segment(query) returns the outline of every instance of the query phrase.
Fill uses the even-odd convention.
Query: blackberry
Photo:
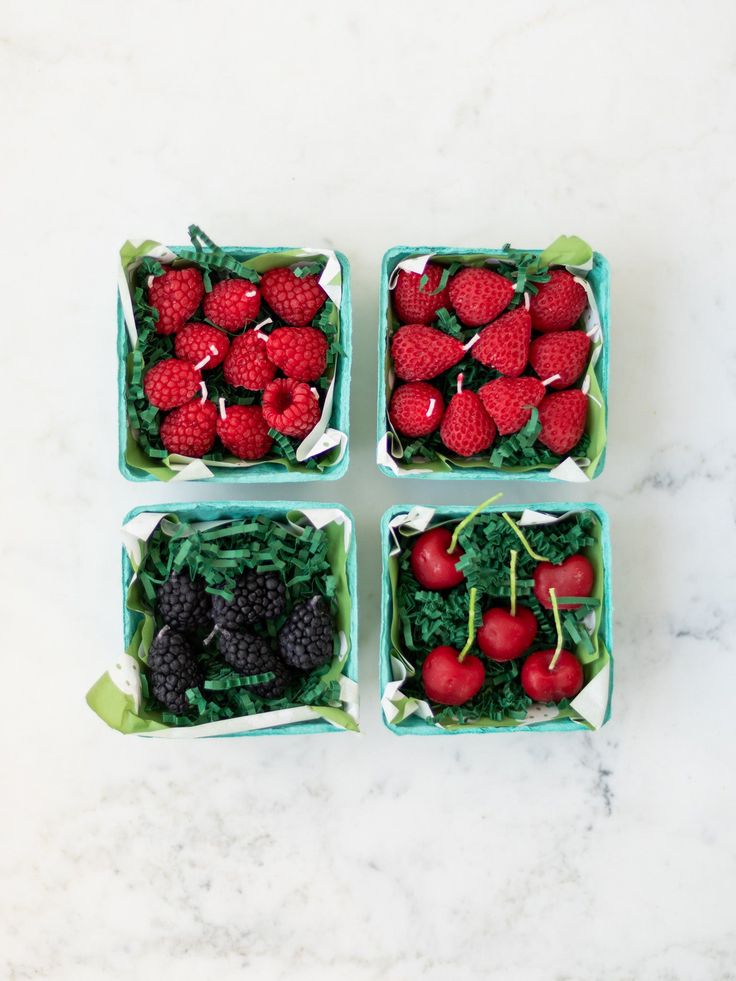
[[[191,708],[186,697],[186,690],[202,685],[203,675],[186,638],[181,634],[165,626],[155,638],[149,650],[147,663],[150,674],[150,689],[152,694],[168,710],[176,714],[184,714]]]
[[[187,572],[173,573],[158,589],[156,596],[157,602],[156,607],[158,616],[165,624],[178,630],[191,630],[208,624],[211,616],[211,596],[205,590],[204,582],[198,579],[192,580]]]
[[[286,599],[285,587],[278,573],[259,573],[248,570],[239,577],[233,590],[233,600],[229,601],[220,596],[213,596],[213,619],[218,626],[227,630],[239,630],[257,621],[274,619],[284,611]]]
[[[332,658],[333,648],[333,625],[329,611],[322,596],[316,595],[294,607],[279,633],[279,646],[281,655],[288,665],[303,671],[309,671],[328,662]]]
[[[242,675],[253,675],[273,672],[275,678],[262,684],[249,686],[248,690],[265,699],[275,699],[283,696],[292,680],[292,672],[271,648],[266,639],[249,633],[239,634],[224,630],[219,633],[219,650],[225,661]]]

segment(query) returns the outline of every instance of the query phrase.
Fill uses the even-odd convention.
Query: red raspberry
[[[205,317],[216,325],[232,332],[239,330],[256,318],[260,309],[261,297],[259,287],[245,279],[220,280],[204,298],[204,309]]]
[[[251,330],[233,339],[230,349],[224,363],[224,376],[228,384],[254,391],[262,390],[274,378],[277,368],[268,358],[266,337],[255,330]]]
[[[270,427],[288,436],[304,437],[313,429],[319,420],[321,413],[319,401],[313,390],[305,383],[289,378],[273,380],[264,390],[262,401],[263,415]]]
[[[219,330],[207,324],[199,323],[191,323],[186,325],[177,332],[175,338],[175,352],[177,357],[195,364],[202,362],[206,358],[210,359],[203,367],[203,370],[210,370],[219,366],[224,360],[228,352],[230,343],[227,337]]]
[[[435,294],[444,272],[443,266],[431,262],[426,265],[424,273],[411,272],[403,269],[399,271],[393,293],[393,304],[397,316],[401,324],[429,324],[435,317],[440,308],[451,308],[448,285]],[[421,282],[424,275],[428,278],[423,287]]]
[[[268,338],[267,347],[269,359],[288,376],[297,380],[308,382],[318,380],[326,369],[328,343],[323,331],[312,327],[285,327],[274,330]]]
[[[196,311],[204,294],[204,286],[200,271],[192,266],[182,269],[168,269],[160,276],[153,277],[149,286],[148,297],[150,305],[159,312],[156,324],[156,329],[159,334],[171,334],[178,330]]]
[[[298,277],[291,268],[283,267],[270,270],[263,274],[260,284],[264,299],[275,313],[289,325],[301,327],[310,324],[327,299],[327,295],[319,284],[319,278],[316,274]]]
[[[224,447],[237,457],[244,460],[256,460],[266,455],[274,443],[268,432],[269,427],[265,420],[260,406],[233,405],[226,408],[224,419],[220,417],[217,421],[217,433]]]
[[[153,406],[163,410],[170,410],[187,402],[197,393],[201,380],[201,373],[188,361],[169,358],[159,362],[149,369],[144,378],[143,386],[145,395]]]
[[[189,457],[201,457],[213,448],[217,432],[217,409],[212,402],[199,398],[175,409],[164,418],[160,428],[160,433],[163,444],[169,452]]]
[[[440,425],[444,412],[444,400],[439,390],[432,385],[425,382],[411,382],[403,385],[395,390],[390,402],[389,415],[392,425],[400,434],[411,437],[420,437],[430,434]]]

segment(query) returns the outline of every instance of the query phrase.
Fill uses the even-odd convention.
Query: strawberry
[[[232,332],[239,330],[256,318],[260,309],[261,295],[258,286],[246,279],[228,279],[217,282],[204,299],[204,312],[207,319],[218,326]]]
[[[399,328],[393,336],[391,343],[391,354],[396,374],[400,379],[407,381],[420,381],[433,378],[455,365],[464,357],[465,352],[460,341],[441,330],[421,324],[410,324]]]
[[[452,452],[464,457],[471,457],[490,447],[496,435],[496,426],[486,411],[480,398],[476,393],[462,388],[463,374],[458,375],[457,392],[452,398],[445,412],[440,429],[440,437],[444,445]]]
[[[443,417],[445,405],[442,395],[436,387],[425,382],[411,382],[401,386],[394,391],[389,408],[390,421],[396,431],[404,436],[415,437],[425,436],[437,429]]]
[[[531,336],[531,319],[529,313],[522,305],[501,316],[481,332],[478,340],[470,349],[472,356],[484,365],[495,369],[505,375],[515,377],[521,375],[527,363]]]
[[[217,432],[217,409],[212,402],[200,398],[182,405],[166,415],[160,427],[161,439],[168,452],[190,457],[201,457],[213,448]]]
[[[554,453],[562,455],[568,453],[580,440],[584,432],[587,414],[587,396],[579,389],[570,389],[565,391],[551,393],[545,396],[539,407],[539,415],[542,426],[538,439]]]
[[[499,378],[491,381],[480,388],[478,393],[488,414],[493,418],[500,434],[505,435],[519,431],[529,420],[532,406],[539,406],[546,393],[545,388],[538,379],[526,376],[518,378]]]
[[[320,285],[318,275],[307,275],[299,278],[291,268],[282,267],[270,270],[263,274],[260,285],[263,297],[276,315],[288,324],[301,327],[310,324],[327,299],[327,295]]]
[[[156,331],[160,334],[171,334],[180,328],[196,311],[204,295],[204,285],[200,271],[192,266],[182,269],[167,268],[161,276],[156,276],[151,279],[148,292],[149,303],[158,313]]]
[[[306,383],[289,378],[278,378],[267,385],[263,393],[262,404],[264,418],[270,427],[288,436],[303,438],[313,429],[319,420],[321,412],[318,396]]]
[[[456,314],[463,324],[473,327],[487,324],[501,314],[509,304],[514,295],[514,286],[509,280],[487,268],[466,267],[458,272],[453,278],[449,287],[449,295]]]
[[[564,389],[573,384],[581,375],[586,367],[590,346],[590,338],[582,331],[555,332],[541,336],[532,343],[530,351],[530,359],[533,369],[541,379],[547,379],[559,373],[560,379],[549,383],[551,389]]]
[[[560,331],[568,329],[576,323],[587,305],[587,296],[583,286],[576,282],[572,274],[563,269],[552,269],[549,282],[538,284],[538,292],[531,297],[530,310],[533,328],[541,332]]]
[[[228,338],[218,329],[203,323],[190,323],[181,328],[175,335],[175,353],[178,358],[189,361],[196,365],[208,358],[207,363],[202,365],[202,369],[210,370],[219,366],[224,360],[228,352],[230,344]]]
[[[434,319],[439,309],[450,307],[448,285],[435,294],[444,273],[443,267],[434,263],[428,263],[423,273],[410,272],[403,269],[399,271],[393,293],[393,306],[398,319],[402,324],[428,324]],[[425,285],[421,285],[422,278],[426,275],[427,279]]]
[[[305,382],[316,381],[326,370],[328,343],[323,331],[312,327],[285,327],[275,329],[268,338],[267,351],[269,359],[289,377]]]
[[[267,454],[273,445],[273,440],[268,431],[269,427],[264,418],[261,407],[256,405],[233,405],[228,407],[217,421],[217,433],[224,447],[237,457],[244,460],[258,460]]]
[[[256,330],[249,330],[233,339],[229,352],[224,363],[224,376],[227,383],[233,386],[255,391],[263,389],[274,378],[277,368],[268,358],[267,337]]]
[[[143,384],[144,392],[152,406],[164,410],[170,410],[187,402],[197,393],[201,380],[201,373],[188,361],[169,358],[158,362],[146,372]]]

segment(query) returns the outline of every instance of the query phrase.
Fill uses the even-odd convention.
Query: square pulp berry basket
[[[548,502],[503,508],[500,504],[486,508],[484,513],[507,513],[517,522],[523,521],[552,524],[551,520],[577,513],[589,513],[592,518],[594,544],[584,551],[595,569],[595,583],[592,595],[600,600],[596,615],[596,657],[584,654],[585,688],[564,709],[533,704],[524,719],[481,720],[479,724],[471,720],[459,725],[439,725],[434,722],[431,707],[415,694],[403,690],[408,675],[400,622],[396,613],[396,592],[398,576],[397,546],[400,540],[411,542],[410,537],[438,524],[455,523],[470,514],[471,507],[441,506],[435,509],[408,505],[395,505],[384,513],[381,524],[382,569],[381,627],[379,677],[384,725],[396,735],[445,735],[523,732],[583,732],[599,728],[610,719],[613,684],[612,628],[613,616],[611,549],[609,522],[606,512],[594,503]],[[406,530],[407,536],[397,534],[399,526]],[[582,721],[582,712],[587,712],[588,723]],[[549,516],[542,522],[534,514]]]
[[[225,247],[219,248],[183,246],[164,247],[150,241],[136,247],[127,242],[122,248],[117,299],[117,318],[119,470],[126,479],[133,481],[203,480],[222,483],[253,483],[298,482],[339,479],[349,467],[349,408],[352,349],[352,321],[349,262],[344,253],[327,250],[311,250],[286,247]],[[324,399],[331,398],[331,411],[323,427],[326,431],[315,441],[314,451],[324,450],[312,460],[300,461],[289,457],[246,464],[216,464],[206,461],[172,457],[173,469],[161,460],[150,459],[134,438],[128,421],[127,396],[131,370],[130,361],[133,343],[125,321],[132,316],[132,305],[124,266],[144,256],[161,257],[164,262],[175,258],[193,261],[214,252],[245,263],[259,274],[276,267],[327,259],[322,283],[337,308],[336,321],[339,350],[334,359],[334,380]]]
[[[296,502],[210,502],[194,503],[153,504],[132,509],[123,519],[122,580],[124,652],[118,660],[96,683],[87,695],[87,703],[111,728],[129,734],[175,738],[199,738],[267,735],[300,735],[358,730],[357,563],[355,524],[352,514],[340,504]],[[248,522],[264,518],[295,526],[324,529],[329,541],[328,552],[338,608],[336,627],[339,632],[340,650],[330,666],[328,675],[339,684],[339,705],[308,705],[184,727],[166,727],[139,714],[141,701],[140,667],[137,654],[145,636],[149,644],[154,628],[147,626],[143,614],[129,605],[130,589],[145,543],[163,518],[178,522],[202,522],[202,530],[209,530],[226,521]]]
[[[556,466],[495,465],[488,459],[439,458],[432,460],[404,461],[402,442],[390,425],[387,412],[393,383],[388,340],[397,324],[390,303],[392,282],[401,264],[409,261],[412,271],[421,271],[415,264],[420,256],[445,266],[453,264],[490,264],[507,253],[502,249],[467,249],[437,246],[400,246],[389,249],[383,257],[380,286],[378,354],[377,461],[380,470],[389,477],[414,477],[439,480],[452,479],[488,479],[585,482],[600,475],[605,465],[608,403],[610,283],[609,264],[603,255],[594,251],[590,260],[581,267],[567,266],[570,271],[585,277],[590,306],[583,316],[586,329],[593,331],[594,350],[583,384],[589,395],[586,431],[589,435],[589,456],[576,461],[570,456]],[[528,255],[541,256],[541,250],[522,250]]]

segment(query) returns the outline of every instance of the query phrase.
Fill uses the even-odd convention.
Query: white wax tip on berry
[[[165,624],[161,629],[158,634],[158,636],[161,636],[167,632],[170,628],[168,624]]]
[[[211,356],[208,354],[205,358],[195,365],[195,370],[200,370],[211,360]]]
[[[436,404],[436,398],[430,398],[428,408],[426,414],[427,418],[431,416]]]
[[[527,312],[530,308],[530,295],[528,291],[524,291],[524,305]]]
[[[548,386],[553,382],[560,379],[561,375],[557,373],[542,381],[543,386]]]
[[[267,317],[255,325],[255,329],[257,330],[269,324],[273,323],[272,317]]]
[[[314,386],[310,386],[310,390],[313,395],[317,400],[319,398],[319,394],[317,390]]]
[[[213,344],[209,344],[207,348],[211,351],[212,355],[217,356],[219,353],[219,349]]]
[[[463,372],[457,375],[457,393],[461,395],[463,388],[464,376]]]
[[[256,336],[263,341],[267,341],[269,336],[260,331],[256,331]]]
[[[586,336],[592,339],[597,336],[600,330],[600,326],[598,323],[594,323],[586,332]]]
[[[215,625],[212,630],[204,640],[203,642],[204,646],[208,646],[216,635],[220,630],[219,626]]]
[[[220,396],[219,401],[219,411],[221,419],[225,421],[226,417],[225,398]]]
[[[199,386],[201,390],[202,394],[201,400],[203,403],[207,400],[208,392],[206,384],[203,380]]]
[[[249,298],[253,297],[257,295],[257,291],[255,289],[246,292],[245,296]]]
[[[150,289],[151,286],[155,277],[153,275],[149,275],[147,279],[147,287]]]
[[[463,350],[466,351],[470,350],[475,343],[479,340],[481,334],[477,333],[463,346]]]

